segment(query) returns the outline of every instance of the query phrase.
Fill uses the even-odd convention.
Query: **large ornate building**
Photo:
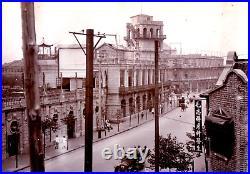
[[[163,42],[166,37],[163,32],[163,21],[154,21],[152,16],[145,15],[141,14],[136,16],[131,17],[131,23],[127,23],[127,36],[124,38],[127,42],[127,47],[105,43],[96,49],[95,66],[98,71],[98,63],[101,62],[101,68],[100,68],[102,75],[107,77],[101,79],[107,79],[106,94],[106,101],[105,105],[107,110],[107,115],[111,118],[115,116],[117,110],[121,110],[123,117],[125,117],[132,113],[141,111],[153,105],[154,89],[154,48],[155,50],[154,42],[156,39],[160,41],[159,66],[160,100],[163,107],[169,104],[174,92],[176,94],[186,91],[201,91],[209,88],[213,86],[217,80],[224,67],[223,63],[224,59],[221,57],[201,55],[202,54],[177,55],[175,50],[169,47],[165,47]]]
[[[98,113],[95,112],[94,119],[94,126],[98,127],[97,123],[107,118],[111,120],[117,119],[117,115],[122,116],[118,119],[125,121],[128,116],[134,113],[145,112],[153,106],[154,100],[154,55],[154,42],[156,39],[160,41],[159,62],[159,76],[160,102],[162,112],[176,101],[176,97],[185,91],[200,91],[213,87],[224,67],[223,63],[224,59],[220,57],[197,54],[183,55],[176,54],[176,50],[171,48],[164,43],[165,36],[163,32],[163,21],[154,21],[152,16],[142,14],[131,17],[131,23],[127,23],[127,35],[125,39],[127,42],[127,46],[115,45],[107,43],[102,44],[95,50],[94,65],[95,84],[94,95],[94,107],[101,106]],[[39,47],[38,63],[39,69],[39,84],[41,88],[41,111],[43,119],[47,116],[52,117],[55,113],[59,116],[58,120],[65,118],[72,109],[75,117],[75,126],[69,131],[71,135],[78,136],[84,135],[84,120],[83,113],[85,100],[84,93],[85,79],[80,77],[71,78],[61,75],[60,62],[62,48],[56,48],[55,56],[51,51],[51,45],[47,45],[43,43]],[[21,126],[19,151],[25,152],[28,146],[27,121],[25,101],[22,97],[9,103],[7,99],[3,99],[2,114],[2,135],[3,158],[6,158],[10,152],[8,149],[9,142],[8,137],[13,134],[9,131],[10,125],[13,121],[18,121]],[[74,49],[69,49],[65,50],[69,60],[73,57],[80,56],[81,47],[74,47]],[[59,127],[59,131],[50,135],[46,140],[47,145],[51,143],[55,136],[59,132],[65,133],[65,126],[60,120]],[[82,85],[78,85],[80,80]]]

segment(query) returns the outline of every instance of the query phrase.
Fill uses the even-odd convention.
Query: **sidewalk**
[[[102,131],[101,139],[100,137],[98,140],[98,135],[97,131],[93,131],[93,142],[97,142],[127,131],[134,128],[139,126],[147,122],[154,120],[154,115],[148,111],[144,111],[144,115],[142,118],[140,113],[138,118],[138,113],[131,116],[131,123],[130,121],[130,117],[126,118],[126,121],[119,124],[112,124],[113,129],[109,131],[106,131],[106,136],[104,131]],[[84,147],[85,143],[85,137],[84,135],[79,137],[71,139],[68,140],[68,150],[66,149],[55,149],[54,146],[47,147],[46,150],[45,156],[45,160],[48,160],[70,152],[80,148]],[[16,157],[14,156],[10,157],[6,159],[2,160],[2,171],[18,171],[26,168],[29,167],[30,162],[29,159],[29,154],[20,154],[22,155],[18,155],[18,166],[16,169]],[[165,110],[164,114],[176,108],[176,107],[172,106],[171,108],[169,104],[169,108],[165,108]],[[138,120],[139,117],[139,122]]]

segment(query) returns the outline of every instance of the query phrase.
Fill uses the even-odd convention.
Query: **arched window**
[[[137,37],[140,37],[140,29],[138,27],[137,32]]]
[[[159,38],[160,32],[160,30],[158,28],[156,31],[156,37]]]
[[[151,28],[150,31],[150,38],[153,38],[153,28]]]
[[[143,38],[146,38],[147,36],[147,28],[144,28],[143,31]]]
[[[134,37],[133,33],[130,29],[129,31],[129,39],[133,39]]]

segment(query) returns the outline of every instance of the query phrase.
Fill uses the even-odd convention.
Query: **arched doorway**
[[[75,120],[74,113],[72,109],[72,107],[67,117],[67,133],[68,139],[74,138],[75,134],[74,136],[75,130]]]
[[[148,111],[152,111],[153,106],[151,93],[149,93],[148,96],[147,104],[148,106],[146,107],[150,110]]]
[[[137,112],[140,112],[141,109],[140,96],[137,96],[136,99]]]
[[[129,111],[130,115],[134,113],[135,108],[134,107],[134,101],[132,97],[130,98],[129,99]]]
[[[124,98],[121,102],[121,106],[122,116],[125,117],[126,117],[126,101]]]
[[[146,105],[146,95],[143,95],[143,110],[146,110],[147,106]]]

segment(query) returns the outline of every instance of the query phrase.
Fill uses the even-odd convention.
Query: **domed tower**
[[[160,42],[160,47],[162,47],[163,40],[166,39],[166,35],[163,35],[163,22],[161,21],[153,21],[153,16],[146,15],[144,14],[139,14],[141,15],[132,16],[131,19],[131,23],[127,23],[127,36],[124,38],[126,42],[127,40],[127,45],[128,47],[142,50],[150,50],[150,51],[154,50],[154,42],[157,38]]]

